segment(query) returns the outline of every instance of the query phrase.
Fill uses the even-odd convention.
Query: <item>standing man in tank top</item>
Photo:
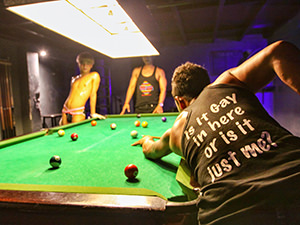
[[[158,67],[153,65],[152,58],[150,57],[143,57],[144,66],[134,68],[127,91],[125,101],[122,110],[120,114],[123,115],[126,111],[130,113],[130,102],[135,92],[135,96],[135,113],[163,113],[163,106],[166,95],[166,89],[167,83],[164,70]]]

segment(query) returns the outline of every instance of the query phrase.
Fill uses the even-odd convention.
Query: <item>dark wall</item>
[[[67,56],[63,60],[60,56],[59,58],[54,55],[49,55],[45,57],[40,57],[40,78],[41,94],[40,98],[41,104],[41,111],[42,115],[60,113],[62,109],[64,101],[67,98],[70,86],[71,77],[77,73],[76,69],[75,56]]]

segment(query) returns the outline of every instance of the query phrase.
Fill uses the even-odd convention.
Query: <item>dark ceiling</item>
[[[213,42],[217,39],[236,40],[241,40],[245,35],[254,34],[261,34],[264,38],[268,38],[279,28],[300,13],[300,0],[121,0],[118,1],[152,42],[160,47],[179,45],[185,45],[191,43],[209,43]],[[0,38],[8,39],[25,43],[45,43],[60,46],[69,47],[79,46],[79,45],[48,30],[22,18],[6,10],[2,0],[0,10]]]
[[[270,37],[274,31],[294,17],[300,10],[300,0],[171,0],[167,1],[155,0],[145,0],[147,6],[151,12],[157,23],[160,31],[161,40],[164,45],[175,44],[186,44],[192,42],[213,42],[217,39],[240,40],[246,35],[251,34],[261,34],[266,38]]]

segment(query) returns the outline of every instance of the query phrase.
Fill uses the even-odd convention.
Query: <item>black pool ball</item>
[[[54,168],[58,168],[61,164],[62,161],[61,160],[60,156],[56,155],[55,155],[50,158],[50,162],[49,162],[52,167]]]
[[[162,121],[165,122],[166,122],[167,118],[166,117],[162,117]]]
[[[78,138],[78,134],[76,133],[72,133],[71,135],[71,139],[74,141],[76,141]]]
[[[126,176],[127,177],[129,178],[127,179],[135,179],[138,173],[138,169],[136,165],[132,164],[130,164],[126,166],[124,172]]]
[[[136,117],[139,118],[141,117],[141,114],[137,114]]]

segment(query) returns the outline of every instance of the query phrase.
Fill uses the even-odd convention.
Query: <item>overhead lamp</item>
[[[56,1],[49,1],[8,7],[7,9],[21,16],[68,38],[94,50],[112,58],[120,58],[159,55],[159,53],[118,3],[116,0],[58,0]]]
[[[48,53],[44,50],[42,50],[39,52],[40,56],[45,57],[47,54]]]

